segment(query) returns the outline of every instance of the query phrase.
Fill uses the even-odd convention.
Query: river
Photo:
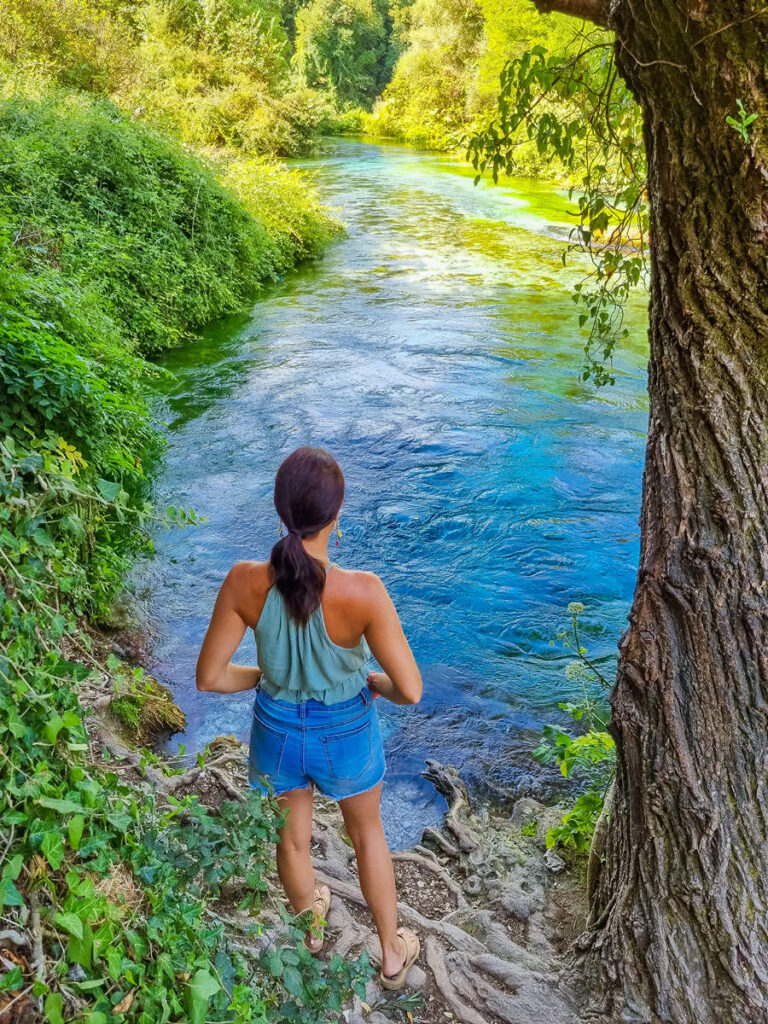
[[[339,140],[321,158],[303,161],[325,201],[336,207],[349,232],[321,259],[262,291],[250,314],[213,325],[198,341],[170,353],[164,360],[175,379],[158,382],[159,415],[169,423],[169,449],[156,489],[157,503],[192,506],[207,524],[157,532],[155,558],[141,566],[135,579],[155,643],[151,669],[172,687],[189,720],[186,734],[176,738],[191,753],[222,732],[247,737],[252,696],[199,694],[194,687],[194,662],[218,587],[233,561],[265,558],[278,535],[270,488],[280,459],[301,444],[325,445],[336,455],[347,477],[347,496],[341,517],[342,542],[331,554],[342,566],[372,569],[386,581],[425,678],[424,698],[419,708],[397,708],[379,701],[389,768],[382,802],[390,843],[403,847],[419,839],[423,825],[440,820],[445,805],[419,774],[427,757],[453,763],[478,797],[542,792],[549,778],[528,756],[545,721],[564,721],[556,703],[576,693],[563,674],[569,655],[555,639],[571,599],[586,604],[584,631],[589,651],[610,669],[617,638],[624,627],[637,567],[640,486],[647,414],[645,316],[641,295],[627,314],[633,337],[616,362],[617,386],[598,391],[578,378],[583,343],[569,289],[583,271],[560,263],[573,206],[563,194],[528,180],[473,187],[472,172],[462,161],[396,146]],[[237,660],[254,663],[254,640],[247,636]]]

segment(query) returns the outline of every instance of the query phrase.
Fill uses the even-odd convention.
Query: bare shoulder
[[[233,565],[227,576],[226,581],[235,588],[244,588],[264,587],[268,589],[270,585],[269,562],[245,561],[239,561]]]
[[[362,607],[373,608],[388,598],[385,585],[375,573],[361,570],[349,570],[336,567],[336,585],[345,598],[356,603]]]
[[[271,584],[269,562],[239,561],[231,568],[224,582],[222,592],[226,591],[232,604],[247,623],[255,617],[257,619]]]

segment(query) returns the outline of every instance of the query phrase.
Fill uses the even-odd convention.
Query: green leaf
[[[110,501],[115,501],[119,494],[121,489],[121,483],[115,482],[99,478],[96,484],[98,491],[105,500]]]
[[[40,806],[57,811],[62,814],[76,814],[83,811],[83,806],[70,800],[44,797],[36,801]]]
[[[46,1019],[50,1024],[63,1024],[63,997],[61,993],[50,993],[45,1000],[44,1008]]]
[[[23,901],[22,896],[12,880],[4,876],[0,881],[0,910],[5,906],[23,906]]]
[[[189,1013],[190,1024],[204,1024],[207,1014],[208,1003],[212,997],[219,992],[221,987],[219,982],[207,969],[201,968],[196,971],[191,980],[186,994]]]
[[[79,939],[83,939],[83,923],[79,917],[75,914],[70,912],[59,912],[54,915],[53,921],[70,934]]]
[[[2,877],[10,879],[14,881],[19,878],[23,865],[23,854],[15,854],[4,866],[2,872]]]
[[[281,976],[283,971],[283,964],[279,954],[275,951],[272,951],[268,956],[268,968],[271,976],[276,978]]]
[[[85,921],[82,925],[82,937],[78,938],[73,935],[70,939],[67,946],[67,957],[69,961],[78,964],[87,969],[91,968],[91,961],[93,945],[93,933],[89,924]]]
[[[80,845],[80,841],[82,837],[85,820],[83,815],[78,814],[71,818],[68,824],[68,837],[70,847],[74,850],[78,850]]]
[[[293,996],[300,997],[304,990],[303,980],[301,974],[296,967],[288,965],[284,968],[283,977],[283,982],[287,991]]]
[[[20,989],[24,983],[23,975],[20,966],[15,966],[4,975],[0,980],[0,991],[8,991]]]
[[[64,843],[63,838],[59,833],[53,832],[47,832],[44,837],[41,844],[41,849],[53,869],[56,870],[60,867],[64,856]]]

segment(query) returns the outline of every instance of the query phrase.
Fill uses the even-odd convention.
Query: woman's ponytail
[[[325,580],[325,570],[319,562],[307,553],[301,541],[301,535],[295,532],[289,532],[276,543],[272,549],[270,561],[274,584],[283,596],[291,616],[299,622],[304,623],[320,602]]]
[[[287,532],[273,547],[270,559],[273,583],[284,598],[289,613],[297,622],[304,623],[319,605],[325,583],[325,570],[322,563],[307,553],[301,539],[314,536],[337,517],[344,495],[344,478],[336,460],[324,449],[304,447],[292,453],[281,465],[276,476],[274,499],[276,509]]]

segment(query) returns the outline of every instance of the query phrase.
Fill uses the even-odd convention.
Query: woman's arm
[[[383,669],[385,673],[372,673],[369,677],[372,689],[396,704],[417,704],[421,698],[422,692],[421,675],[404,633],[395,607],[381,580],[372,574],[368,598],[368,611],[369,623],[363,632],[373,654]]]
[[[242,590],[242,567],[236,564],[230,571],[220,589],[198,659],[196,670],[196,682],[198,690],[225,693],[236,693],[256,687],[261,677],[261,670],[257,667],[233,665],[230,660],[243,638],[247,624],[238,610],[239,600]]]

